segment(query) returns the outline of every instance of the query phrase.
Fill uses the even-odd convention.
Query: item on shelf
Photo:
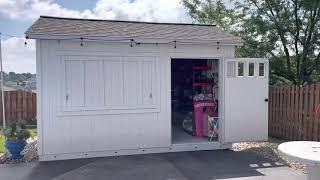
[[[205,136],[210,137],[210,133],[209,118],[213,116],[215,109],[214,107],[204,107],[203,112],[204,110],[203,117],[203,136]]]
[[[192,84],[194,87],[199,86],[203,86],[201,87],[207,86],[211,86],[214,84],[211,82],[193,82],[193,84]]]
[[[212,68],[208,66],[193,66],[193,70],[207,70]]]
[[[218,137],[219,129],[219,118],[217,117],[213,117],[209,116],[208,119],[209,131],[208,133],[210,138],[209,141],[212,141],[213,138],[217,138]]]
[[[182,126],[185,131],[190,134],[193,134],[193,128],[194,130],[193,123],[193,116],[192,112],[189,112],[186,117],[185,117],[183,121]]]
[[[199,101],[208,100],[212,100],[213,102],[213,96],[212,91],[208,91],[205,93],[195,94],[193,98],[194,101]]]

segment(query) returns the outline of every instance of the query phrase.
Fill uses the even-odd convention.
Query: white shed
[[[42,16],[26,32],[27,38],[36,39],[37,62],[38,152],[41,161],[106,156],[168,152],[222,149],[229,148],[232,142],[267,140],[268,92],[268,61],[264,59],[234,58],[235,48],[243,43],[241,39],[230,34],[215,26],[209,25],[100,20],[48,17]]]

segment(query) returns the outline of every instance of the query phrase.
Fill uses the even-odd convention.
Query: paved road
[[[282,179],[299,180],[307,179],[305,175],[299,172],[284,166],[280,163],[268,160],[253,153],[246,152],[218,151],[203,151],[141,155],[100,158],[59,161],[34,163],[28,163],[5,165],[0,165],[0,179],[4,180],[8,179],[13,180],[44,180],[51,179],[60,180],[64,179],[83,180],[89,179],[100,180],[140,180],[144,179],[161,180],[198,180],[228,179],[249,180],[253,179],[266,180]]]

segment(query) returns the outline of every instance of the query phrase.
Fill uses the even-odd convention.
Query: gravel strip
[[[253,152],[263,156],[266,158],[276,162],[278,162],[297,170],[301,171],[306,174],[306,165],[295,161],[290,160],[284,156],[279,153],[278,148],[279,143],[265,142],[245,142],[243,143],[234,143],[232,148],[234,151],[238,151]]]
[[[27,144],[22,152],[22,153],[24,156],[24,157],[18,160],[16,160],[10,159],[8,154],[7,153],[3,154],[0,153],[0,164],[10,164],[17,163],[28,162],[37,161],[38,159],[37,150],[36,145],[37,147],[37,137],[32,137],[28,139],[27,140]]]

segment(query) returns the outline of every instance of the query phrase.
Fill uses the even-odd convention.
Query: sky
[[[64,17],[82,18],[103,19],[130,20],[161,22],[191,22],[191,19],[187,15],[186,11],[179,0],[0,0],[0,33],[16,36],[14,37],[9,37],[2,35],[1,41],[2,43],[2,49],[3,67],[5,72],[9,72],[12,71],[21,73],[25,72],[36,73],[35,43],[34,40],[27,40],[27,45],[24,45],[25,40],[24,33],[31,24],[41,15]]]
[[[36,73],[35,43],[34,40],[28,40],[26,46],[24,45],[25,39],[24,33],[40,15],[63,17],[102,19],[129,20],[142,21],[188,23],[192,22],[182,5],[181,0],[0,0],[0,33],[16,36],[14,37],[2,36],[1,40],[2,44],[2,51],[3,67],[5,72],[27,72]]]

